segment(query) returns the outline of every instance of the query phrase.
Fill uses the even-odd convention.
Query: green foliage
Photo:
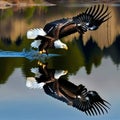
[[[0,67],[1,65],[0,70],[0,84],[6,83],[6,81],[7,81],[9,76],[13,73],[14,69],[17,68],[21,67],[21,66],[23,62],[23,58],[0,58]]]
[[[13,16],[13,9],[11,8],[7,9],[3,10],[5,11],[1,11],[0,20],[10,19],[8,18],[12,16]]]
[[[20,45],[17,45],[16,42],[12,42],[8,45],[4,44],[3,40],[4,41],[4,39],[2,40],[0,40],[0,48],[1,50],[14,51],[22,51],[25,47],[26,50],[30,48],[30,43],[32,42],[25,37],[27,36],[17,36],[20,37],[21,41]],[[5,38],[10,40],[8,41],[13,41],[9,39],[11,38],[7,38]]]
[[[26,8],[24,12],[25,18],[28,24],[30,24],[32,22],[32,18],[34,14],[35,10],[36,7],[29,7],[27,8]]]

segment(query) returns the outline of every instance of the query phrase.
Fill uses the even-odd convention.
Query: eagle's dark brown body
[[[59,34],[59,38],[61,38],[67,36],[76,32],[77,32],[76,25],[72,20],[71,18],[65,18],[51,22],[47,24],[46,24],[44,28],[45,32],[47,32],[47,35],[53,37],[55,36],[57,29],[60,29],[58,28],[62,26],[62,28],[61,28],[59,32],[58,30]]]

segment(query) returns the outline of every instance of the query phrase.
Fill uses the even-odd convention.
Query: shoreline
[[[47,3],[48,2],[40,3],[29,3],[25,2],[13,3],[8,2],[4,1],[0,1],[0,9],[5,9],[13,7],[25,7],[38,6],[54,6],[57,4]]]
[[[24,7],[39,6],[50,6],[63,5],[64,6],[65,5],[63,1],[63,3],[53,3],[47,2],[37,3],[33,3],[21,2],[15,3],[4,1],[0,1],[0,9],[5,9],[10,8],[15,6],[16,8],[16,6],[19,7]],[[119,4],[120,2],[120,1],[116,0],[112,1],[113,0],[92,0],[90,1],[73,2],[64,2],[66,3],[70,3],[67,5],[71,5],[74,4],[72,5],[79,4],[77,5],[82,4],[80,5],[84,4],[89,4],[87,3],[95,4],[99,3],[108,4]]]

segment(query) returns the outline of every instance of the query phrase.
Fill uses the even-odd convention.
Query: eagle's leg
[[[38,61],[38,63],[39,67],[43,68],[41,69],[42,73],[41,71],[42,75],[43,73],[47,76],[48,76],[47,63],[43,63],[40,61]]]
[[[42,66],[44,64],[40,61],[37,62],[39,66]]]
[[[46,66],[46,64],[45,64],[40,61],[38,61],[38,65],[41,66],[42,66],[43,70]]]
[[[47,53],[46,49],[47,45],[48,47],[49,41],[46,41],[44,45],[44,43],[41,43],[40,47],[39,45],[39,53],[41,54],[46,53],[47,55],[46,51]]]
[[[44,48],[43,50],[39,51],[40,54],[46,53],[46,50]]]

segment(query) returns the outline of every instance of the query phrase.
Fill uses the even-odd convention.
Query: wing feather
[[[88,30],[94,30],[98,29],[98,27],[104,22],[106,21],[111,17],[109,16],[111,12],[109,12],[109,10],[108,6],[106,7],[103,5],[95,5],[91,7],[86,9],[86,11],[74,17],[73,16],[73,20],[78,28],[81,30],[82,28],[83,32],[82,30],[83,33],[87,31]]]
[[[84,91],[80,92],[85,94],[81,94],[81,97],[77,98],[73,100],[73,107],[75,107],[80,110],[86,113],[86,114],[91,116],[91,115],[95,116],[93,115],[100,115],[106,113],[104,112],[108,113],[108,109],[109,109],[108,105],[110,105],[110,104],[99,96],[97,92],[93,91],[89,91],[85,93],[83,92]]]

